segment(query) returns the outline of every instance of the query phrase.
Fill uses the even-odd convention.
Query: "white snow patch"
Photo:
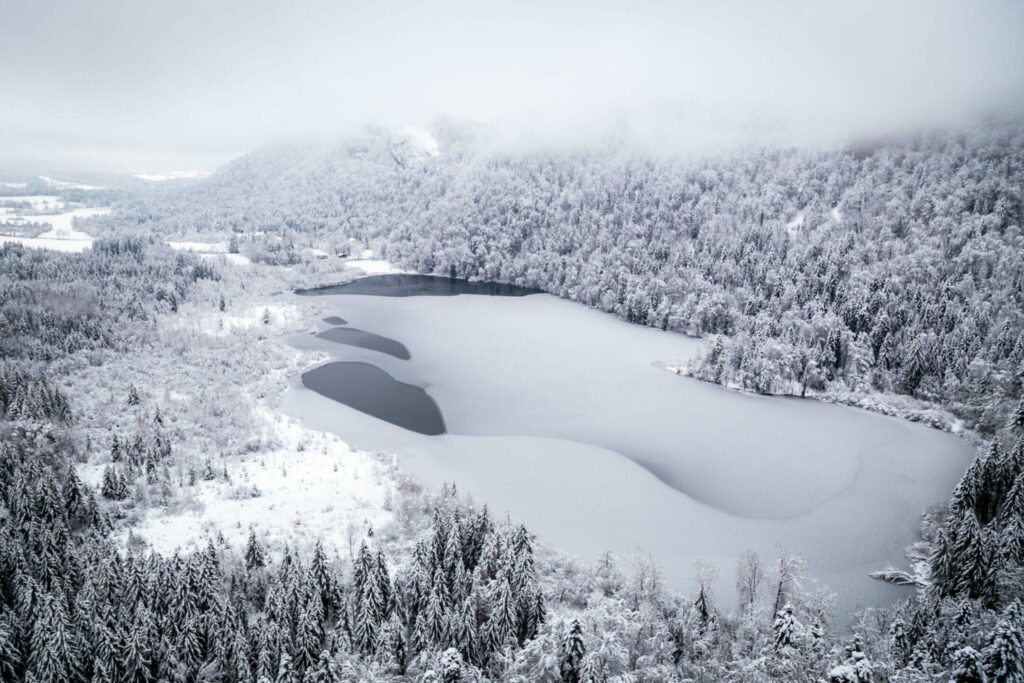
[[[246,256],[240,254],[230,253],[198,253],[199,258],[206,260],[224,263],[237,266],[247,266],[251,265],[251,260]]]
[[[64,204],[60,197],[55,195],[18,195],[14,196],[0,196],[0,203],[9,202],[28,203],[33,211],[55,211]]]
[[[212,336],[224,336],[237,332],[265,329],[273,333],[280,333],[284,327],[292,325],[303,317],[302,309],[292,304],[271,304],[263,306],[255,305],[238,312],[230,311],[182,316],[173,320],[172,324],[175,329]]]
[[[440,152],[438,143],[435,137],[430,133],[421,127],[413,125],[407,125],[400,130],[400,134],[403,138],[416,146],[429,156],[438,156]]]
[[[227,242],[176,241],[175,241],[167,241],[167,243],[172,249],[195,252],[214,253],[227,253],[228,249]]]
[[[86,232],[73,229],[75,219],[79,219],[107,215],[111,214],[111,209],[104,207],[94,207],[92,208],[81,208],[59,214],[45,215],[32,215],[23,217],[24,222],[47,224],[51,226],[50,230],[38,236],[42,238],[65,239],[83,240],[92,238]]]
[[[202,179],[209,176],[211,172],[205,171],[191,170],[193,171],[169,171],[164,173],[148,174],[135,174],[135,177],[150,182],[159,182],[179,180],[198,179]]]
[[[240,266],[247,266],[251,264],[251,260],[247,256],[228,252],[228,242],[174,241],[166,241],[172,249],[194,253],[204,260],[210,260]]]
[[[9,188],[14,189],[22,189],[27,187],[27,183],[0,181],[0,186]]]
[[[790,234],[794,234],[803,228],[805,220],[804,214],[800,213],[786,224],[786,227]]]
[[[87,239],[36,238],[0,235],[0,245],[7,243],[19,243],[28,248],[39,248],[72,253],[79,253],[92,246],[93,240]]]
[[[356,268],[363,271],[367,275],[393,274],[406,273],[411,272],[396,267],[386,260],[376,259],[349,259],[346,263],[348,267]]]
[[[91,191],[105,190],[107,188],[103,186],[98,186],[72,182],[56,180],[47,176],[37,176],[43,181],[52,187],[63,189],[73,189]]]
[[[367,526],[380,527],[392,517],[385,509],[391,490],[391,478],[378,458],[368,453],[354,450],[335,435],[305,428],[297,420],[262,410],[262,414],[279,447],[271,451],[255,454],[243,460],[212,462],[216,472],[227,471],[228,480],[199,481],[194,488],[191,509],[176,514],[162,509],[151,509],[131,533],[141,537],[156,550],[164,553],[204,547],[208,538],[221,535],[236,548],[243,547],[251,527],[275,549],[287,543],[292,547],[308,545],[312,539],[322,538],[327,550],[347,554],[349,537],[361,538]]]
[[[111,209],[103,207],[92,207],[76,209],[58,214],[18,214],[9,209],[0,212],[0,224],[7,226],[21,227],[34,224],[49,225],[50,229],[34,237],[12,236],[0,236],[0,244],[10,242],[20,243],[30,248],[39,248],[78,253],[92,246],[93,240],[88,233],[74,228],[74,220],[110,214]],[[33,204],[49,208],[52,205],[43,201]],[[33,197],[32,199],[49,199],[42,197]]]
[[[831,216],[833,220],[837,223],[842,222],[842,215],[841,211],[838,207],[834,207],[831,211]]]

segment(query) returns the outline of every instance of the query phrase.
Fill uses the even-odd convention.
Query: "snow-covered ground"
[[[233,546],[240,549],[252,527],[277,550],[285,544],[298,548],[316,538],[324,539],[328,550],[348,556],[348,538],[361,539],[368,527],[379,528],[391,518],[387,508],[393,482],[387,466],[375,455],[351,449],[338,436],[305,428],[297,420],[263,410],[259,414],[280,446],[272,450],[226,461],[218,459],[212,464],[219,476],[209,481],[199,481],[191,490],[189,498],[180,501],[173,511],[157,508],[147,510],[142,520],[130,528],[130,534],[143,539],[151,548],[166,553],[205,547],[207,540],[221,535]],[[83,466],[83,479],[100,481],[103,465]]]
[[[409,273],[409,271],[404,270],[395,266],[388,261],[380,259],[367,259],[350,259],[345,262],[347,267],[359,269],[368,276],[373,275]]]
[[[59,189],[71,189],[87,191],[98,191],[108,189],[106,187],[67,181],[63,181],[51,178],[47,176],[39,176],[40,180],[52,187]]]
[[[30,248],[37,248],[72,253],[79,253],[92,246],[93,239],[32,238],[30,237],[8,236],[0,235],[0,245],[8,243],[18,243]]]
[[[168,241],[167,243],[172,249],[191,252],[206,260],[221,261],[235,265],[246,266],[251,264],[251,260],[246,256],[228,251],[228,245],[227,241],[215,242],[187,241]]]
[[[34,237],[11,235],[0,235],[0,244],[11,242],[19,243],[30,248],[41,248],[67,252],[80,252],[91,246],[93,241],[89,233],[74,228],[75,220],[110,214],[111,209],[103,207],[77,208],[60,213],[24,214],[9,210],[0,214],[0,230],[17,230],[29,225],[48,225],[49,229]],[[30,201],[37,210],[49,210],[59,208],[61,204],[58,198],[46,196],[12,198],[21,201]]]
[[[64,204],[59,196],[55,195],[16,195],[14,196],[0,196],[0,203],[9,202],[26,203],[30,205],[31,210],[38,212],[54,212]]]
[[[215,311],[207,313],[195,312],[174,318],[169,323],[173,329],[186,332],[211,336],[222,336],[235,333],[258,330],[267,334],[279,334],[303,319],[305,314],[299,306],[292,304],[268,303],[264,304],[248,304],[238,312],[235,305],[225,312]]]

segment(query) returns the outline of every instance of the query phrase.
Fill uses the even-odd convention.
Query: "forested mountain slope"
[[[501,153],[489,150],[480,139],[447,130],[439,156],[402,162],[383,133],[333,150],[290,148],[263,151],[242,158],[186,192],[140,198],[124,207],[135,222],[166,233],[237,233],[245,250],[269,262],[290,263],[300,245],[329,247],[352,235],[376,244],[389,259],[422,272],[506,281],[531,286],[615,313],[632,322],[694,334],[725,335],[690,372],[698,377],[767,393],[813,393],[855,403],[876,392],[911,396],[901,414],[948,426],[948,420],[926,409],[929,404],[944,407],[981,433],[993,433],[1006,423],[1024,384],[1024,126],[994,125],[964,133],[935,133],[875,146],[828,151],[760,150],[702,159],[640,158],[623,151]]]

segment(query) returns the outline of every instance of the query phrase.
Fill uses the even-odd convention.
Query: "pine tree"
[[[794,615],[792,606],[787,603],[777,615],[773,623],[774,642],[773,647],[776,652],[780,653],[786,650],[792,649],[795,645],[795,640],[799,625]]]
[[[148,631],[148,624],[141,607],[136,616],[135,623],[131,625],[124,637],[123,645],[119,659],[119,667],[123,673],[122,680],[126,683],[148,683],[150,679],[150,648],[146,638]]]
[[[1024,432],[1024,397],[1022,397],[1017,404],[1010,416],[1009,427],[1020,432]]]
[[[15,680],[15,672],[19,665],[19,654],[15,640],[15,629],[6,615],[0,616],[0,680],[7,681],[11,681]]]
[[[985,673],[991,683],[1021,683],[1024,679],[1024,616],[1019,602],[1013,602],[1004,610],[990,636],[983,653]]]
[[[950,669],[951,683],[986,683],[986,676],[983,669],[981,653],[968,646],[957,649],[953,655]]]
[[[950,546],[950,561],[954,571],[950,594],[976,596],[981,584],[979,577],[983,573],[985,556],[981,532],[977,518],[973,511],[968,511],[958,520],[952,520],[954,533],[953,542]]]
[[[582,633],[582,628],[578,620],[574,619],[560,646],[559,659],[559,669],[562,683],[581,683],[581,667],[585,652],[585,646]]]
[[[137,406],[141,404],[141,398],[134,384],[130,385],[127,403],[130,406]]]
[[[490,650],[495,650],[503,646],[508,639],[515,636],[516,619],[517,615],[511,587],[508,580],[503,578],[499,580],[492,594],[491,602],[490,615],[487,625],[487,639]]]
[[[340,683],[341,677],[328,650],[322,650],[314,667],[309,667],[305,672],[303,679],[303,683]]]
[[[462,656],[464,661],[471,663],[479,663],[479,641],[477,617],[477,604],[475,596],[471,596],[464,601],[461,612],[458,616],[457,622],[453,625],[454,635],[454,641]]]
[[[462,679],[463,671],[463,661],[459,652],[454,648],[449,648],[440,655],[438,666],[442,683],[456,683]]]
[[[323,611],[319,595],[314,592],[299,618],[296,633],[296,663],[299,669],[303,670],[314,665],[323,646],[324,639],[323,622]]]
[[[274,683],[298,683],[298,677],[293,660],[287,651],[282,651],[280,655],[277,673]]]
[[[105,499],[118,501],[126,499],[128,495],[128,490],[126,482],[115,466],[107,466],[104,471],[101,493]]]
[[[713,619],[713,615],[710,603],[705,587],[702,582],[700,586],[698,594],[692,606],[692,610],[698,620],[701,633],[704,633],[710,625]]]
[[[246,544],[245,555],[246,566],[248,570],[260,569],[266,566],[266,553],[262,544],[256,536],[253,528],[250,528],[250,533]]]
[[[377,649],[377,632],[380,616],[376,610],[376,602],[370,594],[370,590],[366,592],[360,602],[355,607],[355,622],[353,628],[353,635],[354,643],[361,652],[370,653]]]
[[[52,596],[45,596],[42,601],[39,612],[31,631],[31,647],[29,661],[31,674],[41,681],[70,681],[75,679],[78,658],[72,643],[71,625],[59,598]]]

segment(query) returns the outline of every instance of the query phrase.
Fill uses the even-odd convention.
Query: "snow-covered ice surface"
[[[898,588],[870,579],[868,573],[901,561],[905,547],[915,540],[920,515],[931,504],[946,499],[970,458],[970,446],[949,434],[863,411],[813,401],[747,395],[665,372],[661,366],[687,362],[703,342],[631,324],[546,294],[514,298],[474,296],[397,298],[358,296],[323,298],[350,324],[405,343],[413,357],[406,361],[297,334],[291,341],[300,348],[326,351],[338,359],[371,362],[399,380],[425,388],[441,408],[450,433],[433,437],[414,434],[334,402],[302,387],[298,377],[282,399],[282,408],[314,428],[333,431],[355,447],[397,452],[403,469],[431,487],[452,479],[500,513],[508,511],[553,545],[592,559],[606,549],[626,556],[638,548],[653,554],[675,588],[690,590],[697,560],[709,560],[720,568],[719,594],[733,595],[732,570],[741,551],[751,547],[769,558],[782,549],[803,554],[813,575],[839,592],[843,608],[887,603],[902,593]]]

